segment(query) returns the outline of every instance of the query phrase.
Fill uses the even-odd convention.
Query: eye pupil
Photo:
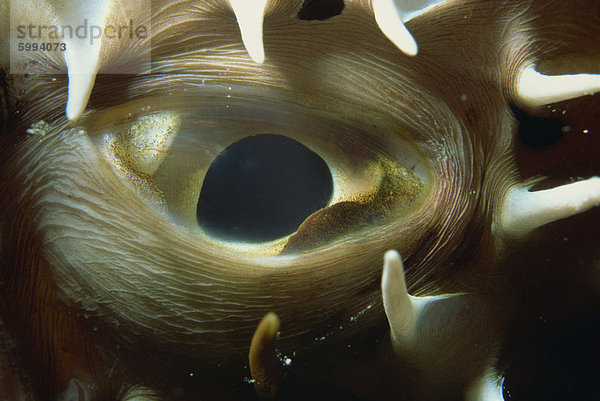
[[[200,226],[212,235],[220,239],[256,243],[274,240],[293,233],[310,214],[328,205],[333,191],[333,180],[327,164],[314,152],[298,142],[284,136],[268,134],[263,134],[245,138],[229,146],[217,157],[208,170],[202,186],[197,209],[197,216]]]

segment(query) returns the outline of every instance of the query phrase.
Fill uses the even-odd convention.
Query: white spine
[[[503,232],[513,235],[520,235],[528,233],[541,226],[570,216],[584,212],[600,204],[600,177],[594,177],[590,179],[560,186],[552,189],[531,192],[526,188],[516,188],[508,191],[501,210],[500,225]]]
[[[428,11],[432,8],[440,4],[448,2],[450,0],[371,0],[372,8],[377,24],[386,37],[397,47],[403,52],[410,56],[416,56],[418,52],[418,46],[414,38],[405,25],[406,22]]]
[[[263,63],[265,59],[265,55],[263,41],[263,22],[265,9],[268,0],[228,0],[236,16],[240,30],[243,43],[250,57],[257,63]]]
[[[392,0],[372,0],[372,6],[376,21],[379,27],[384,34],[397,47],[406,54],[410,56],[415,56],[418,52],[418,47],[415,40],[404,24],[404,12],[401,7],[399,2]]]
[[[384,256],[384,262],[382,278],[382,293],[384,309],[387,316],[391,331],[393,343],[405,342],[414,334],[416,319],[416,313],[412,298],[408,293],[405,280],[403,263],[397,251],[392,250],[386,252]]]
[[[86,108],[95,80],[99,67],[99,58],[102,40],[100,38],[93,40],[91,34],[80,40],[75,34],[72,38],[65,38],[66,49],[64,55],[68,72],[68,97],[66,109],[67,119],[74,121],[78,119]],[[83,0],[79,1],[65,1],[61,14],[62,23],[74,27],[85,23],[99,27],[103,30],[105,19],[108,13],[110,2],[106,0]]]
[[[419,297],[410,295],[407,290],[404,272],[404,266],[401,257],[398,252],[394,250],[385,252],[381,286],[384,309],[389,322],[392,338],[392,342],[397,349],[406,348],[412,348],[415,344],[415,334],[419,324],[421,325],[420,318],[425,308],[452,297],[452,295],[430,296]]]
[[[525,106],[532,108],[567,100],[587,95],[591,95],[600,90],[600,74],[547,75],[538,72],[532,64],[522,71],[517,84],[517,92],[518,100]]]

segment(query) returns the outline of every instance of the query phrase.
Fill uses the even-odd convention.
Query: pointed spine
[[[263,22],[265,10],[268,0],[228,0],[236,16],[241,34],[242,40],[247,51],[252,60],[259,64],[264,62],[265,58],[263,39]]]
[[[517,96],[520,103],[529,108],[533,108],[588,95],[593,95],[595,92],[600,91],[600,74],[547,75],[538,72],[533,64],[523,69],[518,79],[517,86]]]
[[[600,177],[593,177],[589,179],[545,190],[530,192],[528,188],[516,188],[509,191],[504,201],[501,212],[500,225],[503,232],[512,235],[522,235],[530,232],[546,224],[584,212],[600,204]]]
[[[101,45],[101,39],[93,40],[91,36],[81,39],[76,37],[69,39],[65,39],[66,48],[64,56],[68,73],[68,97],[66,109],[67,118],[72,121],[78,120],[86,107],[95,82],[96,75],[99,68],[99,57]],[[108,13],[110,4],[108,0],[85,0],[78,2],[65,2],[61,14],[62,23],[66,25],[77,26],[85,22],[89,24],[104,29],[105,19]]]
[[[372,8],[377,24],[386,37],[397,47],[406,54],[410,56],[416,56],[418,52],[418,46],[415,40],[404,24],[404,12],[397,1],[391,0],[372,0]]]
[[[254,381],[254,387],[258,397],[262,401],[269,401],[275,399],[277,387],[277,382],[281,373],[280,368],[277,364],[275,342],[280,326],[280,319],[275,313],[271,312],[265,315],[259,324],[252,338],[249,353],[249,363],[252,377]]]
[[[384,309],[388,319],[392,336],[393,343],[405,342],[414,334],[416,320],[415,309],[412,299],[407,290],[404,273],[404,267],[400,256],[396,250],[390,250],[385,253],[384,258],[384,264],[382,278],[382,293]]]

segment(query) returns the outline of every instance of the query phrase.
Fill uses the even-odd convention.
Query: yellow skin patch
[[[124,133],[118,133],[113,145],[113,150],[116,156],[128,167],[133,171],[141,175],[148,176],[152,176],[157,170],[164,159],[168,154],[170,148],[174,141],[181,123],[181,117],[177,114],[173,112],[163,112],[156,114],[144,115],[137,118]]]
[[[423,181],[415,174],[404,166],[398,166],[388,159],[381,158],[376,165],[379,169],[381,178],[376,192],[358,197],[352,200],[343,201],[317,211],[307,218],[300,226],[297,232],[290,237],[283,249],[281,254],[305,251],[316,247],[322,246],[351,232],[360,233],[361,229],[377,224],[384,224],[390,217],[400,218],[406,212],[414,209],[414,203],[424,191]]]

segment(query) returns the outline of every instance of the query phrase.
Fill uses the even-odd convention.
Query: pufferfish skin
[[[151,0],[125,4],[111,0],[2,2],[0,6],[0,250],[0,395],[2,401],[341,400],[497,401],[504,400],[593,400],[599,398],[600,270],[600,97],[600,5],[599,1],[367,0]],[[285,174],[271,193],[283,196],[265,208],[265,221],[255,219],[237,185],[212,172],[233,150],[243,148],[249,138],[264,140],[231,176],[245,174],[276,153],[274,140],[292,144],[325,166],[331,189],[324,202],[303,214],[285,234],[245,239],[209,229],[204,221],[238,208],[234,230],[267,233],[305,200],[311,197],[299,181],[287,189]],[[205,215],[199,205],[209,192],[209,178],[235,195],[219,198]],[[293,165],[269,167],[256,181],[267,187],[287,168],[305,173],[292,151]],[[98,41],[65,34],[65,27],[84,23],[104,33]],[[40,50],[39,43],[57,43],[50,52]]]

